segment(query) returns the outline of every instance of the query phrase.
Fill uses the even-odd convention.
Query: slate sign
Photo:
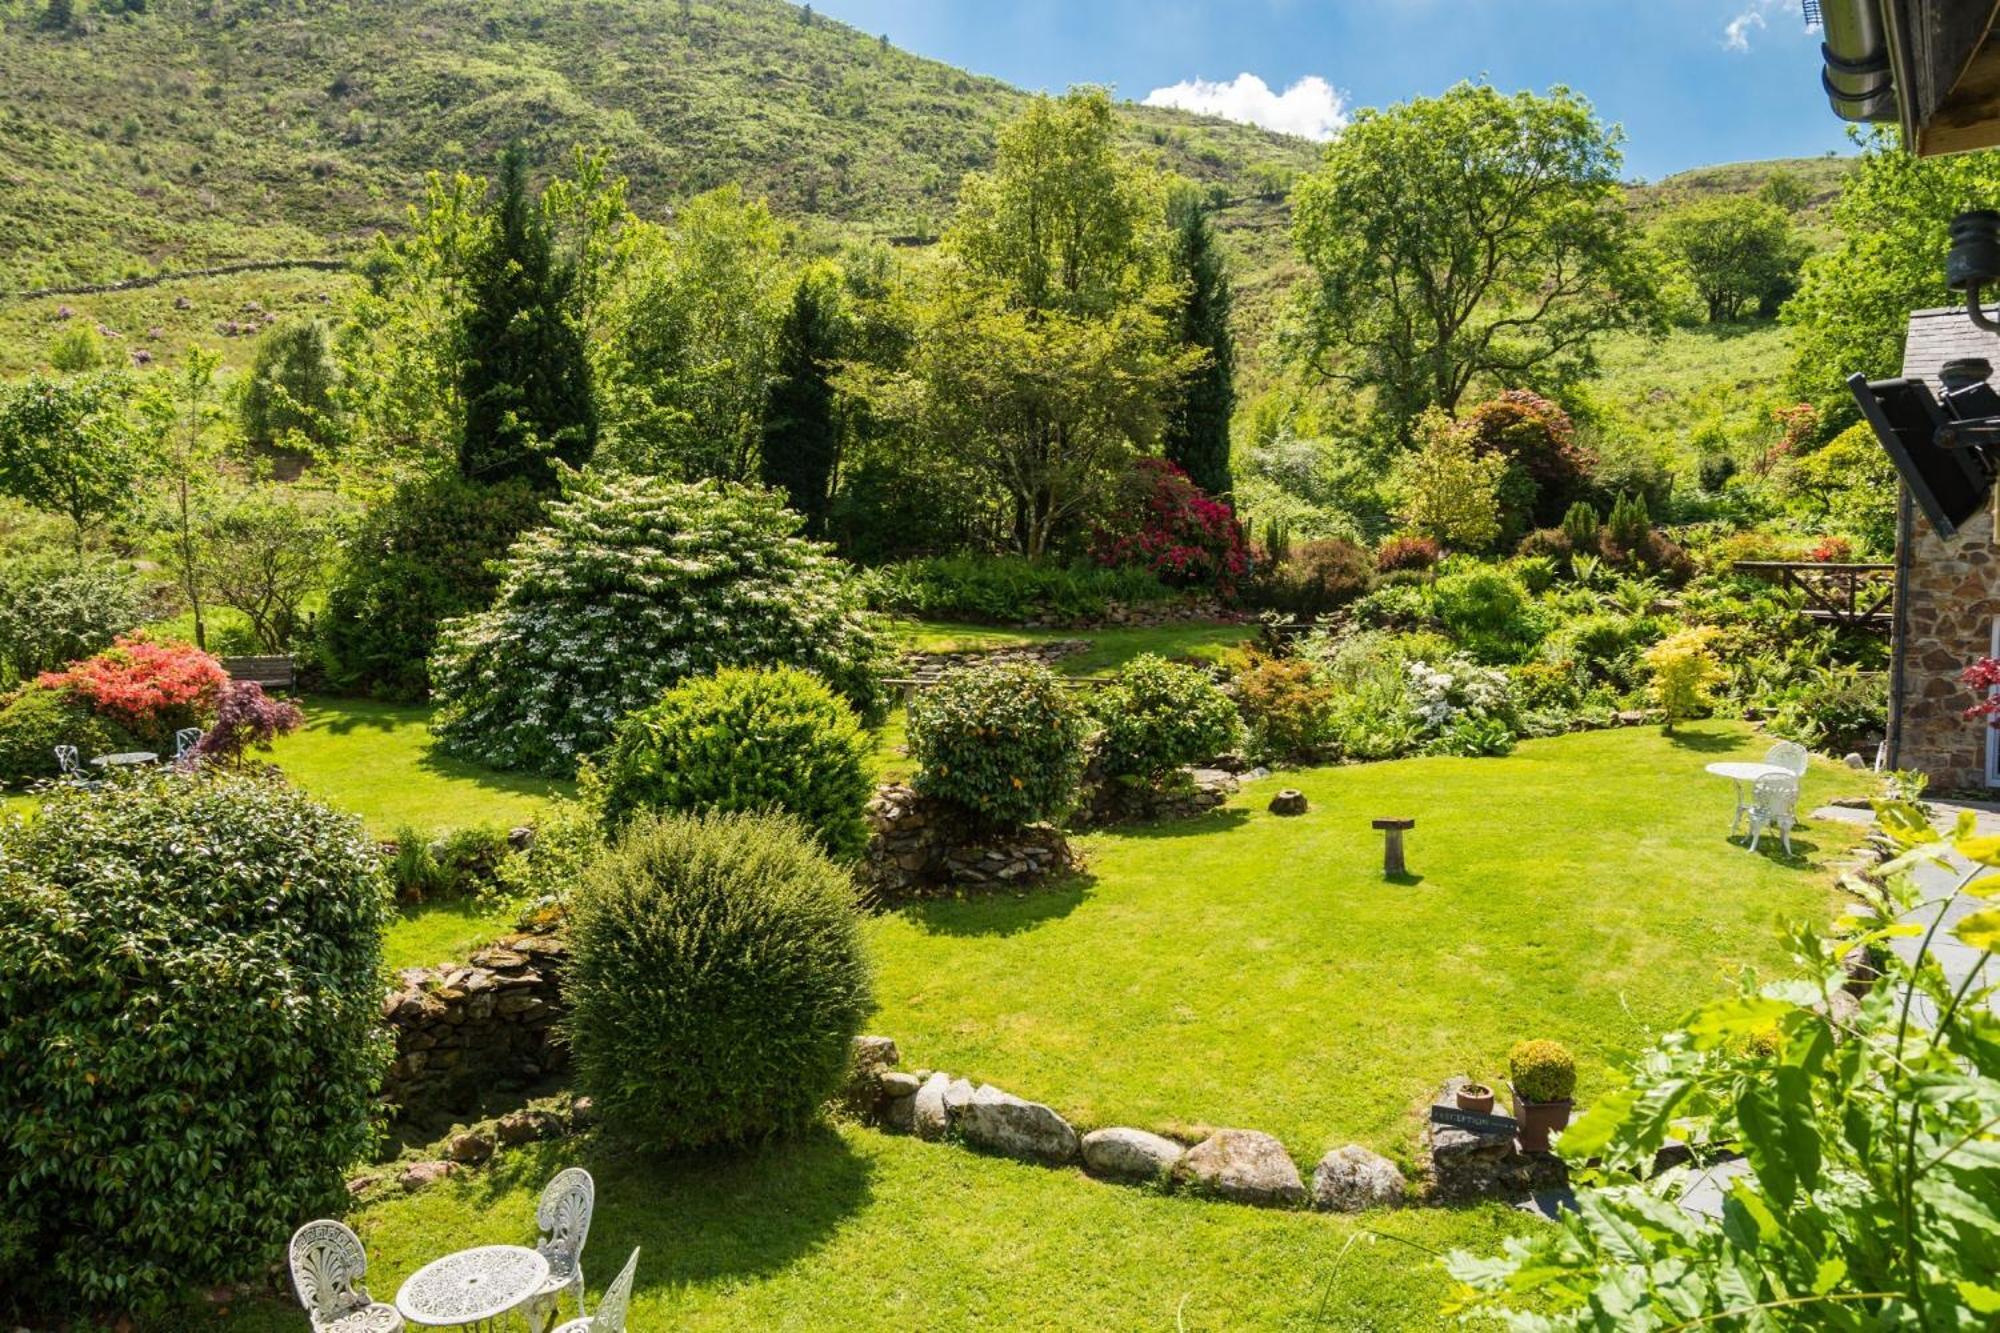
[[[1511,1117],[1466,1111],[1444,1105],[1433,1105],[1430,1110],[1430,1120],[1434,1123],[1480,1134],[1496,1134],[1514,1135],[1518,1129],[1518,1122]]]

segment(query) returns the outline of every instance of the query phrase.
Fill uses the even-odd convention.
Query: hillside
[[[996,127],[1022,105],[1023,92],[896,49],[879,39],[774,0],[511,0],[473,5],[442,0],[370,0],[310,5],[294,0],[153,0],[138,13],[90,14],[52,32],[46,0],[0,0],[0,238],[0,291],[82,283],[242,259],[354,251],[373,231],[398,225],[428,170],[488,170],[499,145],[518,137],[546,162],[580,143],[610,148],[641,212],[657,215],[679,197],[737,180],[788,216],[826,219],[879,237],[923,238],[946,217],[963,174],[990,161]],[[1313,161],[1311,144],[1234,124],[1130,105],[1130,138],[1175,170],[1240,197]]]

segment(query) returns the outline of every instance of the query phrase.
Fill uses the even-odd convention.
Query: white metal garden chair
[[[579,1319],[584,1315],[584,1280],[580,1262],[594,1209],[594,1182],[588,1171],[574,1166],[558,1173],[545,1188],[538,1203],[536,1222],[542,1234],[535,1247],[549,1263],[549,1276],[543,1287],[531,1297],[525,1309],[531,1330],[543,1330],[553,1324],[558,1314],[561,1294],[566,1290],[574,1292]]]
[[[1750,812],[1749,849],[1755,852],[1761,832],[1774,826],[1779,829],[1783,848],[1787,857],[1792,854],[1788,836],[1794,825],[1798,790],[1798,778],[1789,775],[1769,774],[1755,779]]]
[[[600,1301],[598,1311],[594,1316],[580,1317],[561,1326],[555,1333],[624,1333],[630,1296],[640,1251],[636,1246],[628,1260]]]
[[[56,745],[53,751],[61,777],[67,781],[80,786],[96,786],[95,782],[88,777],[80,761],[78,748],[73,745]]]
[[[1808,751],[1801,745],[1791,741],[1779,741],[1770,748],[1763,759],[1766,764],[1785,769],[1796,779],[1803,778],[1808,768]]]
[[[203,732],[198,728],[182,728],[175,733],[174,764],[183,764],[191,757],[202,738]]]
[[[289,1262],[297,1296],[307,1311],[314,1333],[399,1333],[406,1325],[394,1306],[373,1300],[363,1284],[367,1266],[365,1252],[356,1234],[339,1221],[322,1219],[307,1223],[294,1233],[289,1246]]]

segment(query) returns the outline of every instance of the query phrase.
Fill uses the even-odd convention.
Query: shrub
[[[1031,621],[1084,621],[1104,616],[1115,604],[1134,605],[1168,601],[1177,595],[1148,570],[1132,567],[1065,566],[1010,556],[965,554],[914,560],[877,569],[869,575],[869,601],[875,608],[923,617],[968,620],[999,624],[1019,624]]]
[[[1468,435],[1438,409],[1427,409],[1416,421],[1417,446],[1398,455],[1391,468],[1388,486],[1396,498],[1396,517],[1402,525],[1456,550],[1475,552],[1487,548],[1501,531],[1499,486],[1507,464],[1496,454],[1479,452]]]
[[[185,1287],[259,1279],[298,1220],[345,1207],[344,1174],[373,1146],[373,1097],[389,1054],[380,1033],[380,940],[388,902],[373,848],[355,821],[267,779],[160,775],[91,790],[52,790],[38,815],[0,826],[0,1096],[0,1136],[11,1247],[0,1247],[0,1277],[27,1308],[152,1310]]]
[[[407,825],[398,828],[393,839],[397,851],[387,867],[398,900],[411,903],[472,898],[496,886],[500,881],[500,869],[513,852],[506,829],[471,827],[456,829],[437,839]]]
[[[1482,453],[1496,454],[1507,462],[1500,488],[1503,504],[1503,525],[1518,533],[1526,528],[1554,523],[1587,486],[1595,459],[1577,440],[1572,419],[1559,405],[1528,390],[1510,389],[1474,407],[1459,420],[1459,427]]]
[[[756,1141],[807,1127],[844,1079],[853,1037],[873,1004],[850,880],[796,820],[768,814],[674,814],[636,819],[615,846],[585,872],[571,903],[567,1034],[575,1055],[577,1079],[609,1129],[654,1147],[673,1148]]]
[[[329,685],[338,690],[405,700],[421,698],[428,688],[427,664],[442,621],[485,608],[500,581],[492,567],[516,536],[540,520],[543,502],[524,481],[480,486],[449,475],[405,484],[384,504],[370,513],[347,544],[320,623],[319,650]]]
[[[259,684],[253,681],[229,681],[220,689],[214,722],[205,730],[195,750],[203,760],[237,762],[251,749],[268,751],[276,737],[297,730],[303,723],[303,713],[294,701],[269,698]]]
[[[7,565],[0,573],[0,675],[24,680],[110,647],[117,635],[130,631],[144,619],[139,583],[126,569],[108,562],[25,560]]]
[[[1652,675],[1649,685],[1650,698],[1665,713],[1665,730],[1671,733],[1677,722],[1699,715],[1711,705],[1710,687],[1722,675],[1709,646],[1715,634],[1713,627],[1699,626],[1681,630],[1665,638],[1645,652],[1644,660]]]
[[[1431,609],[1451,637],[1475,658],[1485,662],[1520,661],[1540,640],[1544,629],[1521,582],[1502,570],[1488,566],[1475,566],[1439,577],[1431,590]]]
[[[1563,528],[1540,528],[1525,534],[1515,550],[1520,558],[1540,558],[1549,560],[1557,567],[1565,566],[1574,548],[1570,536]]]
[[[1820,669],[1790,698],[1781,705],[1772,721],[1773,730],[1815,749],[1838,754],[1857,750],[1886,731],[1888,702],[1886,677],[1879,674],[1865,675],[1852,669]]]
[[[1529,1102],[1557,1102],[1569,1099],[1575,1090],[1576,1074],[1573,1056],[1564,1046],[1550,1039],[1523,1040],[1512,1047],[1508,1055],[1510,1080],[1516,1092]]]
[[[1630,549],[1640,546],[1651,531],[1651,520],[1644,496],[1621,493],[1615,501],[1604,525],[1604,533],[1608,540],[1621,548]]]
[[[1141,458],[1135,462],[1119,513],[1132,516],[1132,524],[1100,528],[1094,543],[1096,559],[1106,566],[1136,565],[1149,570],[1171,586],[1213,588],[1224,596],[1232,595],[1237,583],[1250,568],[1242,530],[1229,504],[1208,495],[1176,464],[1163,459]]]
[[[432,728],[447,751],[497,767],[562,775],[609,742],[618,719],[655,701],[675,682],[728,666],[791,665],[813,670],[868,719],[882,712],[886,643],[863,608],[860,582],[828,549],[797,536],[802,521],[773,492],[716,482],[678,483],[647,476],[584,480],[549,512],[549,523],[515,544],[492,608],[448,623],[431,666],[438,707]]]
[[[1509,678],[1497,669],[1481,666],[1461,656],[1453,656],[1436,665],[1422,660],[1409,660],[1405,665],[1407,705],[1426,753],[1474,756],[1505,754],[1513,749],[1515,713]]]
[[[1587,679],[1629,687],[1637,683],[1636,671],[1640,649],[1658,638],[1653,621],[1596,611],[1568,622],[1551,635],[1546,651],[1555,659],[1572,661]]]
[[[862,812],[873,788],[866,766],[870,746],[852,709],[811,674],[793,668],[729,669],[674,685],[655,704],[621,721],[603,767],[605,814],[611,828],[640,810],[780,811],[798,817],[836,857],[858,856],[867,842]]]
[[[1564,512],[1561,528],[1572,548],[1579,551],[1596,549],[1602,520],[1597,510],[1587,501],[1577,500]]]
[[[178,729],[201,726],[213,715],[217,699],[228,678],[218,661],[188,643],[155,641],[140,631],[118,638],[111,649],[37,678],[46,687],[69,690],[99,715],[156,748],[167,744]]]
[[[909,753],[919,767],[912,784],[922,793],[954,803],[986,827],[1004,829],[1056,817],[1071,807],[1084,764],[1085,722],[1079,706],[1051,672],[1036,664],[993,664],[963,668],[946,673],[937,684],[919,693],[909,707]]]
[[[1184,766],[1205,760],[1230,749],[1238,737],[1238,720],[1228,697],[1198,668],[1169,662],[1153,654],[1141,654],[1121,667],[1114,682],[1098,691],[1091,701],[1091,711],[1101,728],[1096,750],[1107,776],[1155,785]]]
[[[1366,628],[1399,630],[1417,628],[1430,623],[1431,604],[1427,584],[1418,584],[1386,582],[1353,604],[1352,617],[1356,623]]]
[[[1317,617],[1352,601],[1369,590],[1374,562],[1366,548],[1338,537],[1308,542],[1298,547],[1289,560],[1261,570],[1256,589],[1257,600],[1268,607],[1296,615]]]
[[[1432,568],[1439,560],[1441,553],[1438,543],[1429,537],[1416,534],[1403,534],[1387,538],[1378,549],[1376,561],[1378,571],[1388,573],[1403,570],[1426,570]]]
[[[1530,594],[1540,594],[1549,590],[1555,583],[1557,572],[1556,562],[1548,556],[1534,555],[1516,556],[1508,568]]]
[[[92,713],[88,705],[70,691],[31,683],[17,691],[0,709],[0,781],[20,783],[58,776],[54,747],[69,744],[78,748],[81,762],[97,754],[136,748],[138,742],[122,729]]]
[[[330,347],[327,326],[321,321],[308,319],[278,325],[260,338],[241,396],[240,417],[244,440],[259,446],[285,445],[294,433],[315,448],[333,444],[338,428],[335,394],[340,372]]]
[[[1314,663],[1299,657],[1281,658],[1258,655],[1234,679],[1238,705],[1251,734],[1251,743],[1258,756],[1281,759],[1311,756],[1330,742],[1335,689],[1318,679]]]
[[[1835,536],[1823,538],[1810,549],[1807,559],[1817,562],[1840,563],[1852,562],[1854,554],[1852,544],[1846,538]]]

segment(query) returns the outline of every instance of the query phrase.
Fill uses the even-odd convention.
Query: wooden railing
[[[1893,565],[1885,563],[1862,563],[1759,561],[1737,561],[1732,568],[1802,592],[1806,599],[1805,614],[1813,619],[1864,632],[1886,635],[1891,632],[1894,589]]]

